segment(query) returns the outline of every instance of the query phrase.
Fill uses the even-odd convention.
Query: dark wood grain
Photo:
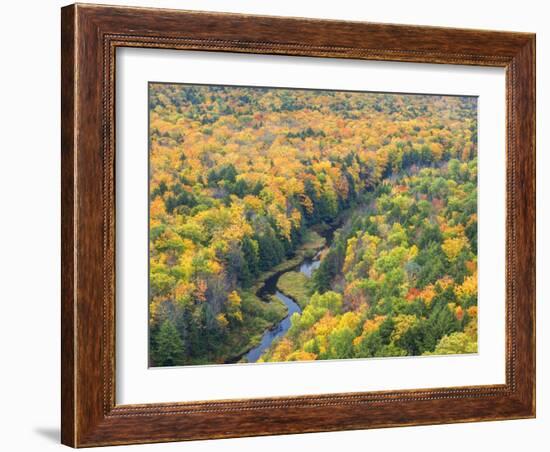
[[[61,142],[61,225],[62,229],[61,234],[61,253],[62,257],[61,286],[62,315],[61,322],[61,376],[62,404],[61,409],[63,416],[61,439],[64,444],[76,444],[74,425],[76,388],[74,384],[75,369],[74,356],[74,349],[75,331],[73,318],[76,312],[74,305],[74,251],[75,247],[74,236],[74,170],[73,166],[75,147],[74,143],[75,133],[74,83],[75,79],[75,65],[74,52],[75,46],[74,31],[74,8],[62,8],[61,51],[61,67],[62,77],[61,90],[62,94],[61,103],[62,119]]]
[[[535,38],[532,34],[288,18],[85,5],[72,5],[62,9],[62,442],[73,447],[353,429],[534,417],[535,409]],[[506,71],[507,124],[506,315],[506,381],[503,385],[203,402],[119,406],[115,402],[115,272],[114,73],[116,48],[123,46],[308,56],[505,67]]]

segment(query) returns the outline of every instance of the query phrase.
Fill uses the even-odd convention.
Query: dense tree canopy
[[[468,236],[468,228],[477,221],[475,184],[477,171],[475,159],[461,165],[461,170],[452,177],[450,169],[459,161],[452,159],[446,164],[431,168],[408,170],[390,184],[385,182],[372,192],[364,195],[365,206],[355,211],[345,227],[341,229],[313,278],[312,289],[314,293],[302,314],[292,317],[292,325],[284,344],[278,343],[264,356],[263,360],[281,360],[283,355],[277,348],[284,347],[284,360],[294,360],[303,351],[310,353],[309,359],[351,358],[476,352],[477,348],[477,256],[475,240]]]
[[[477,328],[477,230],[476,103],[475,98],[165,84],[150,84],[150,360],[153,366],[222,362],[244,353],[266,329],[286,315],[284,305],[260,300],[255,293],[265,275],[292,258],[303,245],[308,229],[346,217],[311,281],[310,298],[301,316],[296,314],[288,334],[269,349],[263,360],[318,359],[433,353],[459,353],[475,351]]]

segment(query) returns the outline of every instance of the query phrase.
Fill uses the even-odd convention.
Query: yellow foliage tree
[[[468,246],[468,239],[464,236],[459,236],[455,238],[449,238],[445,239],[442,245],[442,249],[447,257],[451,261],[455,261],[464,248]]]

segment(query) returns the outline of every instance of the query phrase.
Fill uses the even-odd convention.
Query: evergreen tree
[[[259,266],[259,256],[258,243],[254,240],[246,236],[243,240],[242,247],[243,257],[248,267],[248,269],[253,277],[258,276],[260,271]]]
[[[153,353],[153,359],[156,365],[167,366],[177,365],[181,360],[183,352],[183,343],[174,324],[171,320],[165,320],[161,327],[157,337],[155,349]]]

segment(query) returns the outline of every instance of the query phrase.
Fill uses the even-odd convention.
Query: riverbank
[[[296,271],[289,271],[280,276],[277,282],[277,289],[285,295],[293,299],[303,309],[307,304],[310,298],[308,285],[309,279],[304,273]]]
[[[299,266],[304,260],[316,255],[318,251],[324,247],[327,240],[315,231],[309,230],[305,235],[303,243],[296,251],[293,257],[282,262],[270,270],[262,273],[257,279],[254,285],[247,289],[240,291],[243,304],[243,310],[246,314],[245,319],[247,324],[240,332],[239,337],[229,339],[227,349],[233,351],[232,357],[225,360],[226,363],[237,363],[249,352],[260,345],[267,332],[272,331],[278,327],[289,315],[288,305],[275,295],[277,281],[281,275]]]
[[[238,335],[228,339],[226,349],[233,357],[224,361],[230,363],[236,362],[250,350],[259,344],[265,331],[270,329],[281,322],[289,313],[285,304],[275,296],[271,296],[268,302],[258,297],[256,293],[250,289],[241,291],[242,309],[244,313],[244,319],[243,326]]]
[[[297,252],[295,257],[282,263],[275,269],[268,273],[267,278],[261,278],[263,282],[259,285],[257,295],[264,299],[268,298],[274,301],[278,299],[291,309],[290,313],[277,324],[265,331],[260,341],[246,353],[242,357],[241,362],[252,362],[261,361],[261,357],[272,345],[283,337],[290,327],[292,314],[296,312],[300,314],[310,301],[310,283],[312,274],[319,266],[321,261],[331,245],[334,234],[346,222],[353,210],[351,208],[341,212],[331,224],[321,223],[314,226],[308,232],[308,238]]]
[[[271,269],[271,270],[264,272],[258,277],[255,284],[251,287],[250,291],[256,293],[260,291],[267,280],[273,277],[274,275],[289,271],[298,266],[304,259],[313,257],[318,251],[325,247],[326,239],[314,230],[310,230],[305,233],[304,241],[301,246],[297,249],[292,258],[287,259]]]
[[[243,292],[249,300],[264,308],[270,306],[277,314],[278,318],[274,321],[267,324],[262,331],[256,333],[257,329],[251,336],[244,335],[240,336],[240,345],[233,350],[239,350],[225,363],[247,362],[246,355],[258,348],[263,348],[268,336],[281,336],[281,327],[286,331],[290,326],[290,316],[287,308],[295,303],[300,313],[309,301],[309,283],[312,272],[318,267],[332,241],[334,232],[345,223],[354,209],[350,208],[341,212],[331,224],[321,223],[315,225],[306,232],[303,243],[296,251],[293,257],[282,262],[270,270],[262,273],[251,288]]]

